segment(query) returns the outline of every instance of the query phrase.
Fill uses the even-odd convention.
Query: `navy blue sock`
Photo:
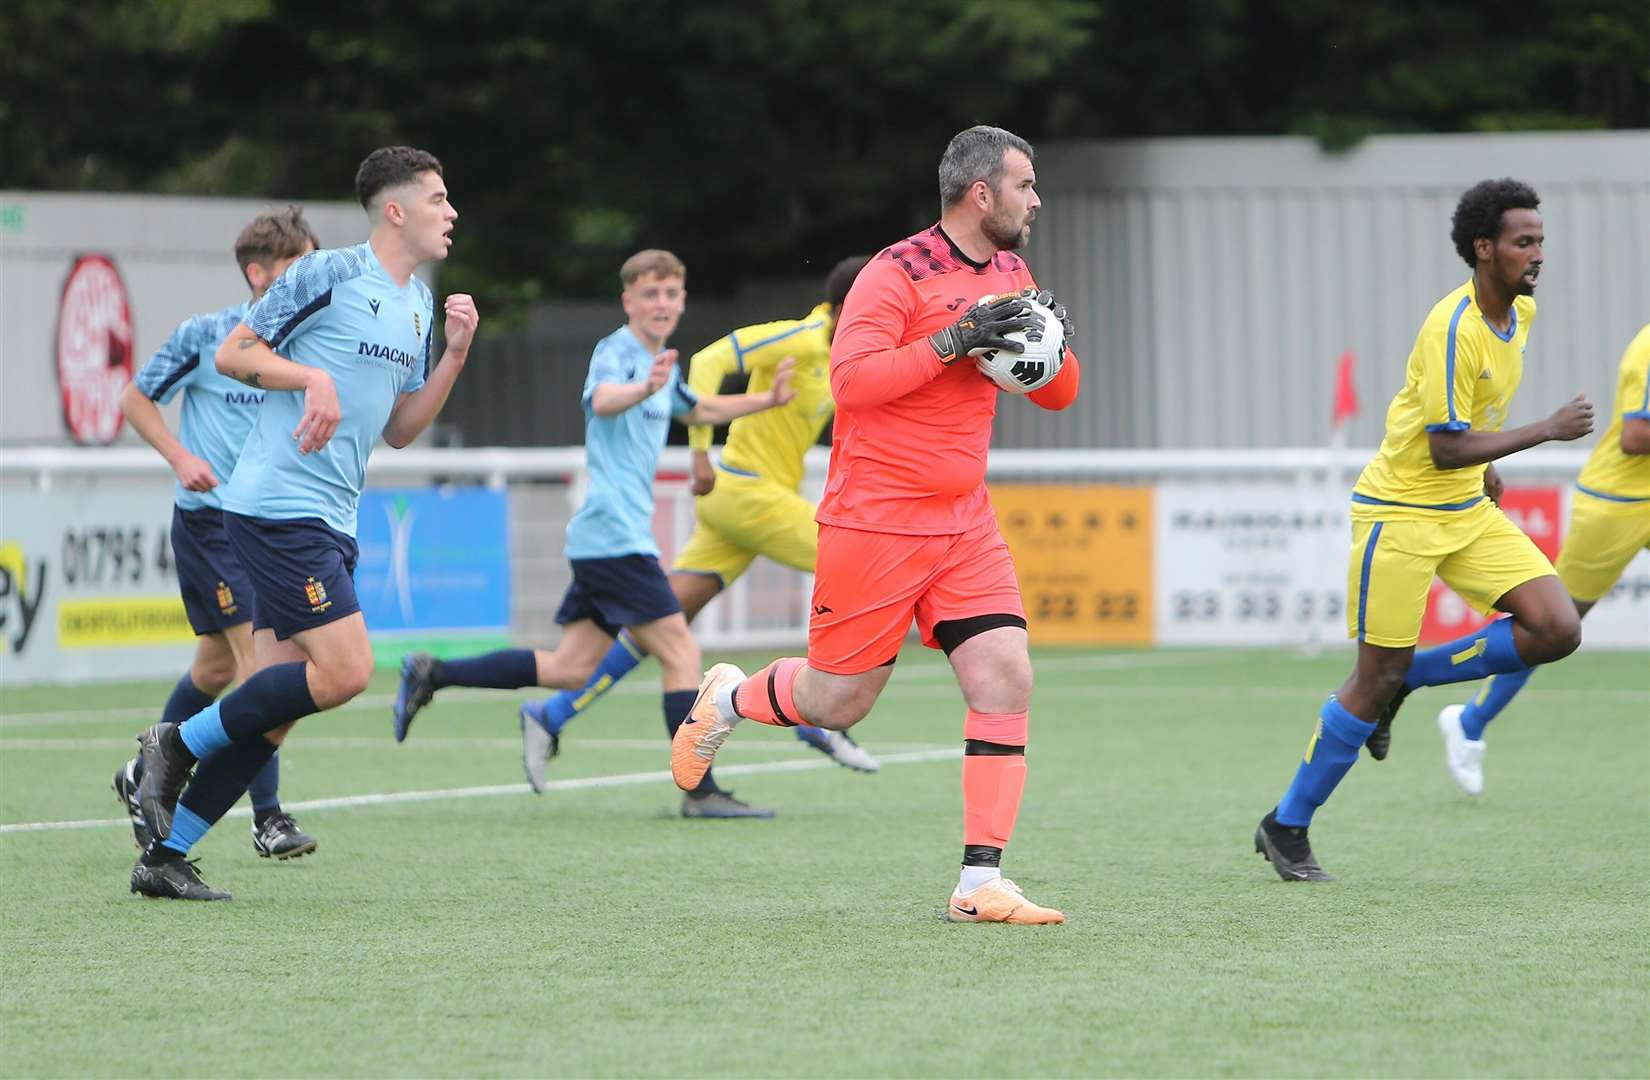
[[[1342,707],[1335,696],[1331,695],[1321,710],[1318,724],[1295,776],[1277,807],[1276,821],[1290,827],[1309,827],[1314,811],[1324,803],[1357,759],[1358,753],[1376,727],[1375,723],[1361,720]]]
[[[277,751],[262,767],[248,787],[249,800],[255,812],[262,816],[267,813],[279,809],[278,789],[279,785],[279,755]]]
[[[1478,695],[1464,707],[1461,717],[1462,731],[1468,740],[1481,740],[1486,727],[1523,687],[1536,669],[1530,669],[1493,676],[1487,681]]]
[[[437,689],[449,686],[458,686],[501,689],[515,689],[537,686],[536,659],[532,649],[506,649],[479,656],[440,661],[433,672],[433,678]]]
[[[197,758],[204,761],[231,743],[253,738],[318,711],[307,685],[306,662],[294,661],[261,669],[234,691],[194,715],[178,729],[183,742]]]
[[[546,700],[543,707],[552,732],[559,733],[568,721],[592,705],[622,678],[637,667],[648,654],[630,636],[629,631],[621,630],[612,647],[599,664],[584,687],[578,691],[561,691]]]
[[[667,732],[673,738],[677,730],[687,718],[697,697],[697,690],[666,691],[662,696],[663,714]],[[711,770],[707,770],[702,780],[692,793],[698,795],[708,794],[719,790],[714,782]]]
[[[1492,622],[1482,629],[1444,645],[1415,653],[1404,680],[1405,687],[1410,689],[1477,680],[1487,676],[1528,670],[1529,666],[1518,655],[1513,638],[1513,618],[1505,617]]]
[[[162,846],[181,854],[187,854],[193,846],[238,800],[275,752],[275,746],[261,736],[232,743],[200,765],[179,799],[174,815],[172,830]]]
[[[208,706],[215,700],[215,696],[200,689],[194,684],[191,676],[186,672],[178,681],[165,704],[162,717],[163,722],[181,723]]]

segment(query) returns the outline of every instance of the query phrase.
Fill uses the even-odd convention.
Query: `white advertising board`
[[[123,678],[175,678],[189,663],[195,643],[178,592],[169,539],[173,489],[161,484],[143,484],[134,489],[102,488],[45,492],[7,490],[0,499],[0,684],[64,683]]]

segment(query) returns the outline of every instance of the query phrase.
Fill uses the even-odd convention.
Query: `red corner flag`
[[[1358,415],[1359,407],[1354,378],[1355,356],[1351,350],[1346,350],[1339,359],[1334,398],[1333,427],[1338,429],[1349,419]]]

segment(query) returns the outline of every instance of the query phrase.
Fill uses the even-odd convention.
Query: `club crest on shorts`
[[[311,576],[306,579],[304,590],[306,598],[311,607],[312,613],[319,613],[330,607],[330,601],[324,585]]]
[[[234,615],[237,610],[236,602],[231,588],[224,581],[218,581],[216,588],[216,599],[222,614],[227,615]]]

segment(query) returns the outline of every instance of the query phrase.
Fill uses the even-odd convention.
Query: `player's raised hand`
[[[210,465],[205,460],[185,450],[180,450],[178,459],[172,465],[180,483],[186,490],[200,492],[212,490],[219,482]]]
[[[323,448],[335,432],[341,419],[341,412],[334,383],[327,373],[317,368],[309,368],[304,395],[304,412],[292,436],[298,440],[300,453],[307,454]]]
[[[479,325],[479,316],[473,297],[467,294],[450,294],[444,301],[446,348],[460,355],[467,355]]]
[[[647,391],[650,395],[665,386],[669,379],[672,369],[676,366],[678,354],[675,349],[667,349],[655,356],[646,381]]]
[[[1074,324],[1065,306],[1059,303],[1048,290],[1040,290],[1034,286],[1027,286],[1021,290],[1020,297],[1034,300],[1039,304],[1051,310],[1055,317],[1062,324],[1064,339],[1069,346],[1075,333]]]
[[[771,408],[787,404],[796,397],[796,391],[791,385],[791,379],[796,363],[795,357],[787,356],[777,366],[774,382],[770,388],[769,395]]]
[[[1594,429],[1594,405],[1586,399],[1585,393],[1579,393],[1576,397],[1557,410],[1547,421],[1548,439],[1559,441],[1572,441],[1585,436]]]
[[[1019,294],[993,298],[985,297],[967,310],[957,322],[930,336],[928,341],[942,363],[949,364],[964,355],[977,355],[992,349],[1004,349],[1017,353],[1024,352],[1023,344],[1007,339],[1006,334],[1027,329],[1033,324],[1029,307]]]

